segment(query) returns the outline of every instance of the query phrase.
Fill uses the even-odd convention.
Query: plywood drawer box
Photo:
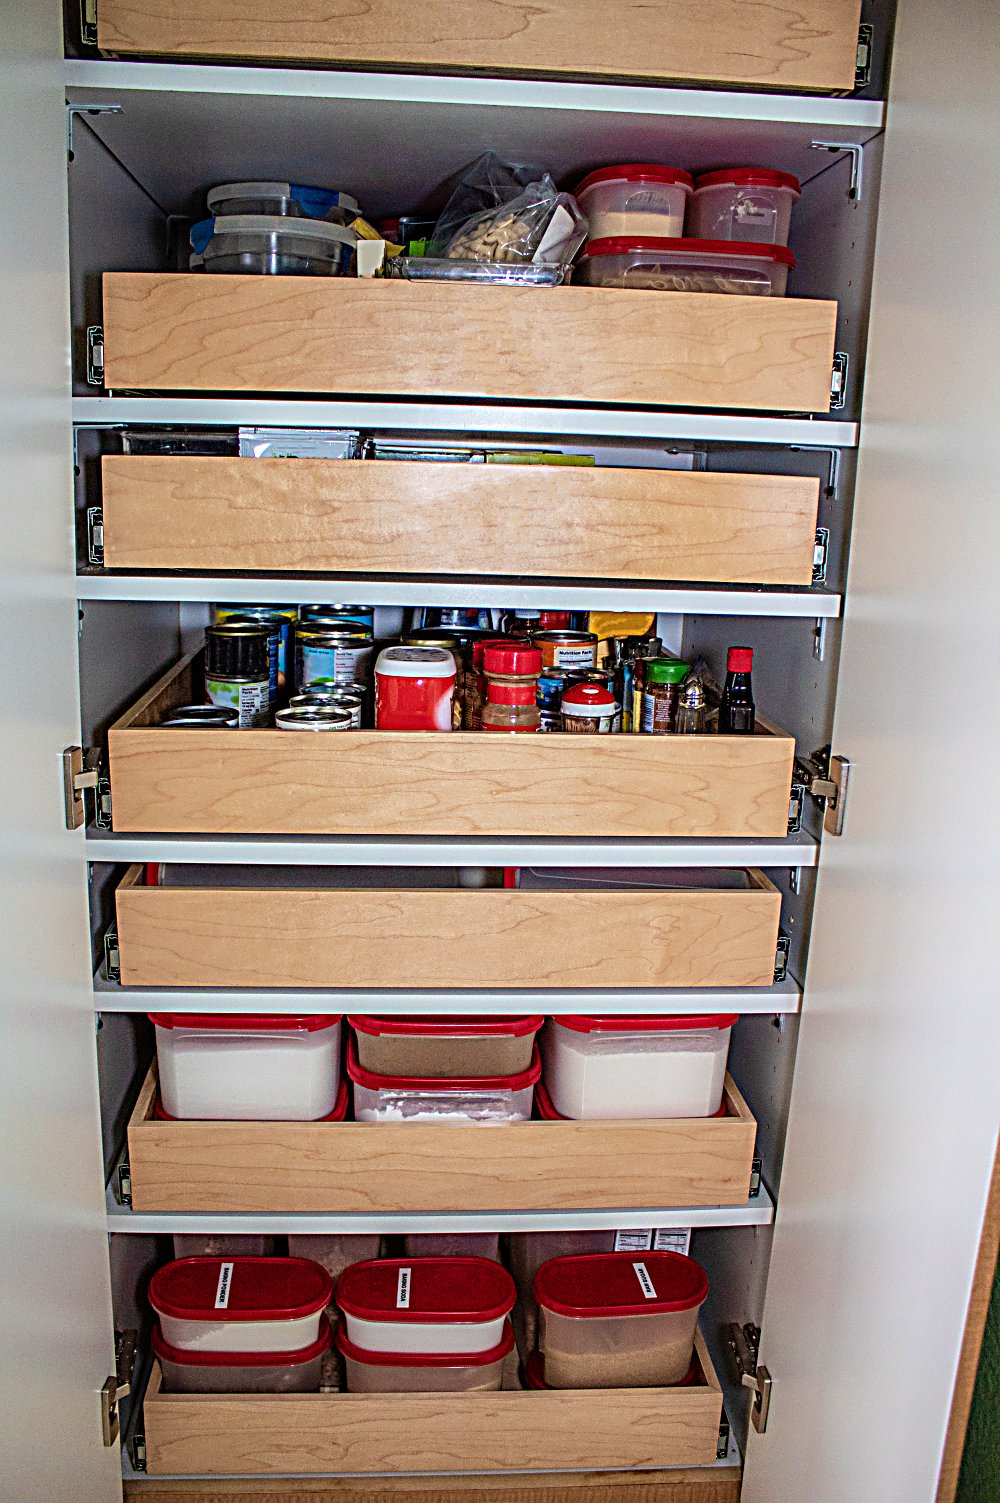
[[[330,735],[293,734],[275,729],[244,730],[160,729],[158,723],[170,708],[202,699],[200,653],[179,662],[108,731],[114,830],[124,833],[390,835],[760,838],[785,836],[794,757],[794,739],[760,725],[755,736],[549,735],[496,736],[483,733],[407,733],[359,731]]]
[[[505,399],[813,412],[828,412],[837,304],[822,300],[638,291],[588,287],[520,288],[362,279],[160,273],[107,273],[103,280],[106,387],[131,389],[269,392]]]
[[[435,464],[419,462],[286,459],[277,464],[237,457],[109,457],[103,459],[104,560],[109,568],[162,570],[347,572],[580,577],[790,585],[811,584],[819,483],[818,478],[621,468]]]
[[[108,54],[365,64],[408,68],[654,78],[744,85],[767,89],[848,91],[853,88],[861,0],[705,0],[695,9],[683,0],[647,0],[641,7],[623,0],[548,0],[544,5],[510,6],[491,0],[427,0],[421,5],[399,5],[396,0],[368,0],[364,5],[319,3],[311,0],[245,0],[239,5],[213,0],[99,0],[98,45]]]
[[[666,1389],[525,1391],[515,1388],[495,1393],[443,1394],[165,1395],[159,1364],[155,1362],[143,1405],[148,1475],[244,1476],[314,1474],[489,1473],[595,1469],[655,1468],[708,1465],[715,1460],[722,1405],[721,1387],[699,1331],[695,1347],[700,1379],[689,1386]],[[482,1497],[489,1497],[489,1478],[470,1479],[470,1488],[483,1487]]]
[[[315,886],[248,886],[140,885],[145,868],[132,866],[116,892],[121,979],[125,986],[392,988],[644,987],[763,986],[772,984],[781,896],[762,871],[747,871],[742,887],[723,886],[730,874],[707,872],[704,886],[594,890],[509,889],[343,888],[323,885],[318,872]]]
[[[747,1200],[756,1134],[756,1122],[730,1077],[725,1084],[726,1117],[661,1121],[532,1122],[490,1126],[411,1123],[355,1123],[163,1121],[155,1118],[156,1074],[149,1071],[127,1130],[133,1209],[144,1212],[267,1213],[344,1213],[566,1210],[739,1204]]]

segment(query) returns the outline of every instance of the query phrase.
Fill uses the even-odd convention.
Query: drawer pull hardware
[[[797,811],[798,823],[796,829],[801,828],[803,800],[801,794],[807,793],[824,806],[823,830],[830,835],[839,836],[843,834],[851,765],[849,758],[832,754],[829,746],[817,750],[810,758],[796,758],[796,780],[792,786],[789,821],[789,833],[794,833],[791,827],[793,811]]]
[[[849,365],[849,357],[847,353],[842,351],[836,351],[834,357],[831,379],[831,390],[830,411],[844,410],[846,403],[847,381]]]
[[[867,87],[871,80],[874,45],[874,26],[869,23],[861,23],[859,27],[855,73],[854,90],[858,91]]]
[[[750,1323],[742,1325],[731,1323],[726,1328],[726,1343],[731,1353],[742,1386],[754,1393],[750,1417],[755,1429],[762,1434],[766,1431],[772,1386],[772,1379],[767,1367],[758,1364],[760,1328]]]
[[[78,745],[64,748],[62,755],[63,763],[65,815],[66,828],[71,830],[81,827],[86,817],[84,791],[90,789],[97,793],[99,785],[98,752],[92,749],[86,751]]]
[[[120,1434],[119,1401],[130,1394],[136,1356],[137,1336],[135,1331],[116,1332],[116,1374],[105,1380],[100,1392],[103,1445],[108,1448],[114,1444]]]

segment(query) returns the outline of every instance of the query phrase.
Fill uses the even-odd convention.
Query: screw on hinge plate
[[[116,1332],[116,1374],[105,1380],[100,1393],[103,1443],[105,1447],[113,1446],[120,1432],[119,1401],[130,1393],[136,1355],[137,1335],[135,1331]]]
[[[815,531],[815,537],[812,570],[812,585],[826,584],[827,579],[828,560],[830,541],[830,528],[817,527]],[[103,543],[102,545],[102,559],[103,557]]]
[[[104,338],[102,326],[97,325],[86,328],[86,378],[89,385],[103,387],[105,370],[104,355]]]
[[[824,829],[828,834],[839,836],[843,834],[851,766],[850,759],[832,753],[828,746],[819,749],[810,757],[796,759],[797,771],[801,774],[806,793],[825,806],[824,819]]]
[[[831,376],[830,401],[830,411],[836,411],[843,410],[846,405],[849,356],[846,352],[836,351],[834,357]]]
[[[768,1369],[758,1363],[761,1329],[749,1322],[743,1325],[732,1323],[725,1327],[726,1344],[730,1352],[742,1386],[750,1390],[754,1394],[751,1410],[751,1422],[760,1434],[766,1431],[772,1387],[772,1379]]]
[[[874,26],[869,23],[861,23],[859,27],[858,40],[856,54],[856,66],[854,86],[855,91],[860,90],[868,86],[871,80],[873,57]]]

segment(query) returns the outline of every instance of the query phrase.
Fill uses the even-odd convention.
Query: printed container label
[[[361,683],[368,682],[374,647],[372,642],[360,642],[358,646],[345,646],[327,647],[314,645],[300,639],[296,644],[296,685],[303,690],[311,685]]]
[[[236,710],[239,715],[239,729],[267,725],[271,704],[270,681],[248,682],[238,682],[226,680],[208,679],[206,683],[206,691],[209,701],[214,705]]]
[[[410,1305],[411,1273],[411,1267],[402,1267],[398,1271],[396,1309],[408,1309]]]
[[[234,1264],[230,1262],[222,1262],[220,1269],[215,1300],[215,1309],[228,1309]]]
[[[634,1262],[633,1267],[644,1297],[648,1300],[655,1300],[657,1296],[655,1287],[644,1262]]]
[[[624,1229],[616,1231],[615,1237],[614,1251],[633,1252],[647,1251],[651,1249],[653,1234],[652,1229]]]
[[[654,1250],[661,1251],[670,1251],[685,1255],[689,1253],[691,1237],[691,1228],[661,1229],[655,1231],[653,1243]]]

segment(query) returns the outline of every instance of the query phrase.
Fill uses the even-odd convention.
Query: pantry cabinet
[[[367,5],[352,17],[268,8],[97,0],[97,39],[106,56],[63,56],[61,7],[31,0],[12,13],[3,63],[8,300],[0,331],[5,509],[3,714],[11,727],[3,818],[11,894],[3,1061],[8,1104],[4,1363],[15,1417],[3,1482],[18,1503],[121,1498],[242,1496],[259,1486],[355,1500],[403,1481],[475,1503],[493,1496],[682,1499],[753,1503],[932,1503],[996,1140],[993,832],[977,801],[997,740],[980,644],[989,641],[993,333],[982,247],[993,242],[984,181],[992,97],[980,6],[901,3],[884,144],[878,102],[807,95],[852,88],[858,11],[848,0],[781,6],[547,6],[446,8]],[[686,1235],[710,1275],[693,1384],[668,1390],[527,1392],[514,1371],[497,1394],[223,1396],[167,1394],[146,1345],[144,1283],[177,1234],[405,1234],[566,1229]],[[307,94],[364,160],[364,120],[412,107],[414,133],[365,169],[399,183],[494,137],[513,154],[524,122],[566,176],[591,166],[595,138],[619,158],[681,155],[705,168],[750,151],[803,172],[794,296],[779,298],[199,276],[166,269],[169,216],[190,212],[171,174],[253,176],[244,140],[295,134]],[[487,737],[372,733],[326,738],[158,730],[159,712],[193,693],[210,601],[370,597],[384,610],[467,599],[650,611],[666,643],[717,665],[733,640],[755,646],[764,721],[754,737]],[[539,1121],[470,1129],[406,1123],[175,1122],[159,1115],[146,1011],[525,1011],[738,1012],[721,1117],[659,1121]],[[470,467],[236,458],[238,428],[267,425],[649,446],[673,466]],[[532,866],[674,870],[678,882],[602,891],[433,885],[427,871]],[[760,1431],[729,1353],[730,1326],[760,1326],[758,1357],[774,1385]],[[951,236],[923,234],[928,180],[948,186]],[[852,765],[835,810],[825,807],[824,740]],[[140,1333],[130,1397],[116,1371],[116,1327]],[[177,443],[170,455],[120,453],[122,436],[152,429]],[[421,77],[326,72],[339,64],[425,70]],[[65,96],[70,95],[72,241],[67,234]],[[526,81],[439,77],[456,72],[549,74]],[[368,868],[367,884],[328,880],[340,868]],[[248,134],[212,129],[234,107]],[[313,68],[217,68],[209,59]],[[107,747],[99,778],[81,749]],[[695,84],[658,92],[638,78]],[[835,364],[845,406],[829,406]],[[732,1439],[717,1461],[723,1411]]]

